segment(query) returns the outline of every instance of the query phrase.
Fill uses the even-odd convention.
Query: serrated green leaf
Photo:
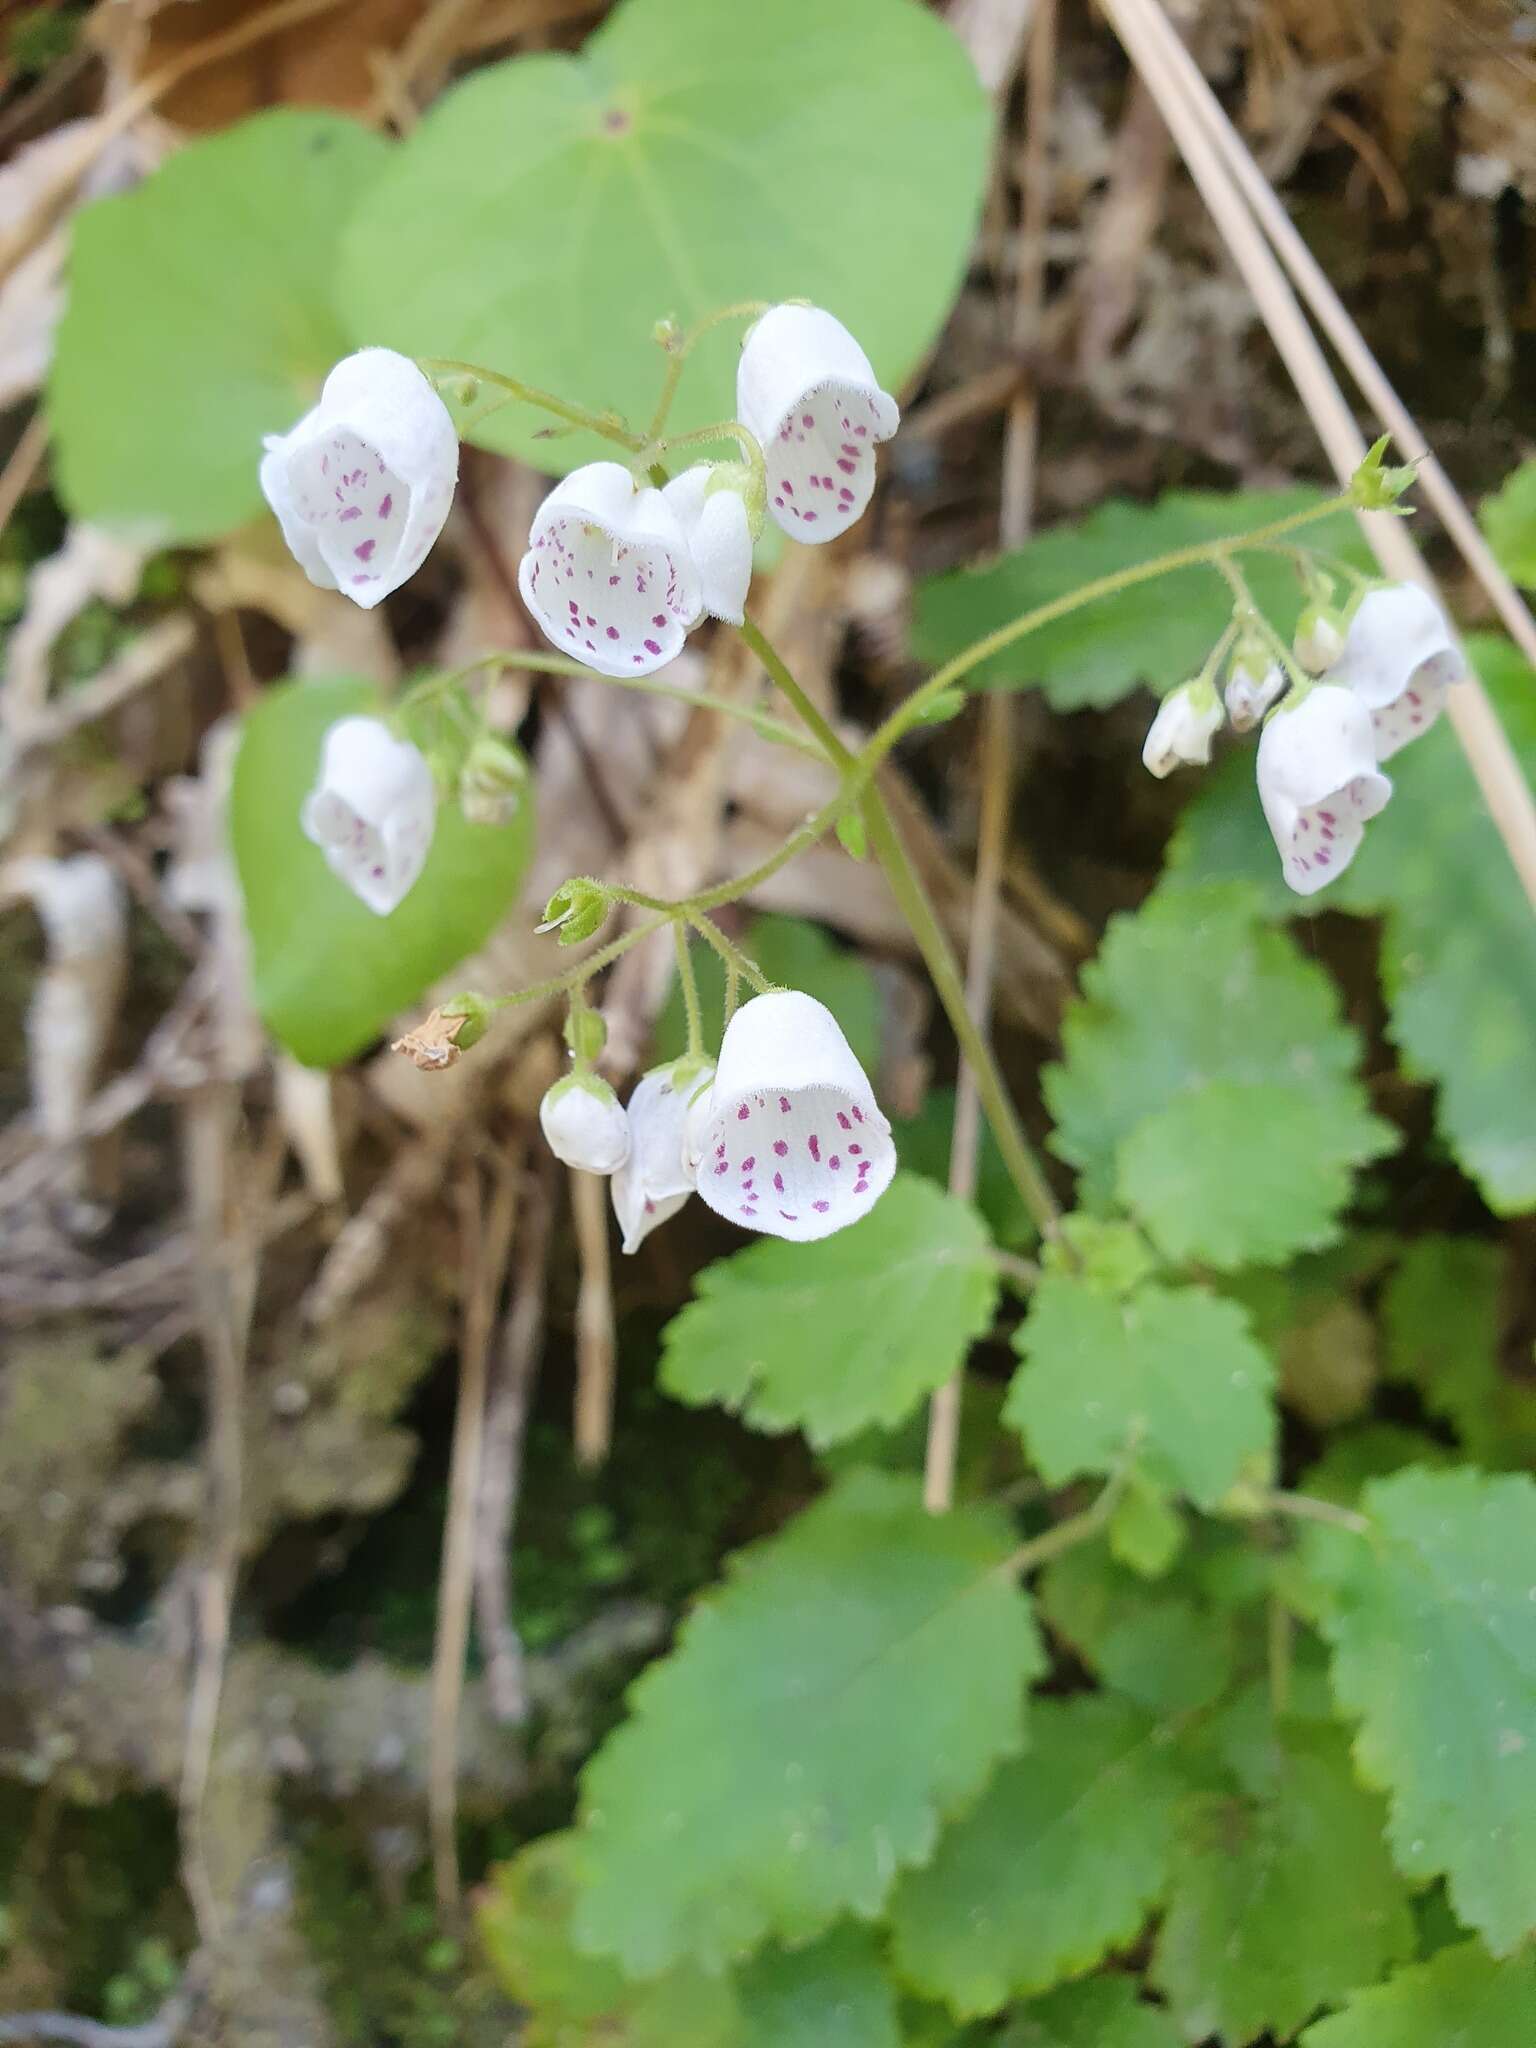
[[[1169,492],[1151,506],[1115,500],[993,562],[926,580],[917,590],[913,641],[919,658],[937,667],[998,627],[1098,579],[1180,548],[1240,534],[1322,500],[1312,488],[1272,492]],[[1013,687],[1037,683],[1060,711],[1112,705],[1143,683],[1162,693],[1198,671],[1231,618],[1232,593],[1213,567],[1196,566],[1093,603],[1038,629],[977,668],[968,679],[970,687]],[[1250,554],[1241,561],[1259,608],[1288,636],[1302,608],[1302,587],[1288,564],[1276,558]],[[1340,513],[1296,536],[1362,563],[1367,559],[1352,518]]]
[[[1479,1239],[1428,1237],[1411,1242],[1382,1294],[1387,1376],[1416,1387],[1428,1411],[1451,1425],[1472,1458],[1485,1467],[1529,1468],[1536,1460],[1536,1390],[1505,1375],[1499,1362],[1500,1295],[1505,1261],[1500,1246]]]
[[[477,1902],[476,1919],[484,1955],[501,1984],[529,2013],[521,2039],[526,2048],[745,2048],[742,2017],[733,1983],[688,1963],[645,1983],[631,1982],[610,1962],[581,1953],[572,1944],[571,1921],[580,1892],[578,1839],[564,1832],[539,1838],[497,1869]]]
[[[1155,1591],[1103,1549],[1086,1545],[1054,1562],[1040,1578],[1040,1607],[1054,1629],[1108,1687],[1156,1714],[1188,1713],[1211,1705],[1231,1684],[1236,1644],[1230,1616],[1194,1596],[1187,1551],[1172,1579]]]
[[[1301,1474],[1298,1491],[1348,1507],[1355,1507],[1366,1484],[1375,1479],[1386,1477],[1408,1465],[1438,1466],[1453,1462],[1453,1452],[1421,1431],[1386,1422],[1372,1422],[1331,1436],[1321,1457]]]
[[[1348,871],[1307,908],[1386,917],[1380,959],[1391,1012],[1390,1033],[1410,1074],[1437,1084],[1436,1122],[1460,1163],[1498,1214],[1514,1214],[1536,1206],[1536,1035],[1528,1028],[1536,1009],[1536,933],[1527,899],[1447,720],[1392,759],[1393,800],[1368,829],[1362,851]],[[1235,757],[1205,777],[1171,844],[1160,896],[1222,880],[1241,880],[1256,906],[1275,919],[1297,915],[1301,906],[1285,887],[1254,793],[1250,759]],[[1465,643],[1529,780],[1536,781],[1536,676],[1507,640],[1476,634]]]
[[[747,9],[710,0],[625,0],[575,55],[539,53],[484,68],[446,95],[416,129],[346,237],[344,292],[356,333],[414,353],[467,357],[643,424],[659,390],[663,359],[647,338],[653,319],[669,313],[687,325],[734,302],[801,297],[826,305],[856,333],[888,387],[895,390],[934,338],[957,290],[983,194],[990,123],[986,98],[957,38],[910,0],[771,0]],[[688,364],[671,425],[678,432],[732,417],[739,322],[709,335]],[[475,438],[548,466],[543,415],[516,404],[491,413]],[[581,434],[557,443],[562,468],[613,450]],[[888,223],[902,221],[902,263],[889,261]]]
[[[1526,1475],[1487,1476],[1461,1468],[1445,1472],[1409,1470],[1366,1487],[1361,1504],[1374,1525],[1369,1540],[1322,1528],[1309,1533],[1306,1561],[1318,1594],[1318,1624],[1333,1650],[1333,1685],[1341,1711],[1360,1723],[1355,1752],[1362,1772],[1391,1795],[1391,1848],[1401,1868],[1416,1881],[1445,1873],[1457,1916],[1502,1954],[1536,1932],[1536,1484]]]
[[[1004,1566],[1014,1542],[1005,1518],[973,1507],[928,1516],[916,1482],[868,1471],[852,1474],[777,1536],[735,1559],[727,1584],[693,1611],[671,1656],[650,1667],[630,1693],[631,1716],[588,1765],[582,1784],[583,1851],[590,1880],[576,1920],[578,1940],[637,1974],[654,1973],[687,1956],[716,1968],[776,1934],[791,1944],[811,1939],[841,1915],[878,1913],[901,1869],[930,1855],[941,1820],[971,1800],[995,1763],[1021,1745],[1024,1689],[1044,1664],[1028,1601]]]
[[[1080,1200],[1089,1209],[1127,1198],[1165,1253],[1225,1267],[1315,1246],[1334,1234],[1348,1185],[1341,1166],[1384,1149],[1387,1129],[1368,1116],[1363,1092],[1351,1077],[1360,1052],[1354,1033],[1340,1021],[1337,993],[1321,969],[1303,957],[1284,935],[1262,927],[1244,890],[1213,888],[1155,896],[1138,914],[1114,919],[1063,1026],[1064,1059],[1044,1075],[1044,1090],[1057,1124],[1051,1147],[1081,1172]],[[1268,1142],[1253,1144],[1249,1115],[1263,1117]]]
[[[769,913],[753,919],[740,939],[741,946],[770,983],[810,994],[832,1011],[861,1064],[871,1072],[879,1066],[881,1046],[882,998],[872,970],[859,954],[837,943],[824,927],[801,919]],[[718,954],[702,943],[692,951],[706,1046],[717,1049],[723,1030],[724,968]],[[680,1057],[686,1049],[686,1019],[681,993],[674,984],[654,1029],[653,1058],[658,1063]]]
[[[1114,1469],[1134,1443],[1136,1461],[1155,1481],[1185,1493],[1200,1506],[1213,1508],[1241,1476],[1265,1478],[1274,1463],[1273,1364],[1254,1342],[1242,1309],[1196,1288],[1169,1289],[1150,1283],[1125,1298],[1102,1293],[1070,1273],[1043,1274],[1014,1342],[1023,1360],[1004,1408],[1004,1419],[1021,1430],[1032,1458],[1050,1484]]]
[[[1181,2038],[1170,2016],[1161,2008],[1139,2000],[1137,1979],[1119,1975],[1108,1975],[1065,1986],[1021,2010],[1003,2034],[998,2048],[1181,2048]]]
[[[900,2048],[896,1990],[868,1930],[844,1924],[804,1950],[766,1950],[746,1965],[737,1980],[743,2016],[742,2048]]]
[[[1512,580],[1527,587],[1536,587],[1536,460],[1527,460],[1510,474],[1498,491],[1485,498],[1478,508],[1479,523],[1501,567]]]
[[[1399,1970],[1385,1983],[1352,1993],[1342,2011],[1315,2023],[1301,2038],[1301,2048],[1527,2048],[1536,2037],[1536,1952],[1529,1951],[1505,1961],[1494,1961],[1476,1941],[1442,1949],[1428,1961]]]
[[[1144,1118],[1120,1146],[1117,1188],[1121,1200],[1137,1214],[1167,1259],[1199,1260],[1225,1272],[1253,1263],[1281,1263],[1297,1251],[1320,1248],[1337,1234],[1339,1215],[1350,1199],[1353,1170],[1396,1146],[1396,1133],[1357,1099],[1265,1082],[1211,1080],[1194,1093],[1182,1094]]]
[[[261,511],[257,474],[264,433],[286,430],[315,399],[324,375],[350,344],[332,301],[339,232],[351,208],[389,160],[388,146],[374,132],[331,112],[281,108],[179,149],[138,188],[88,205],[74,220],[68,295],[47,399],[61,495],[76,518],[140,529],[162,543],[210,540]]]
[[[373,684],[354,679],[291,682],[266,691],[244,720],[231,788],[230,829],[252,949],[255,1001],[265,1024],[295,1057],[313,1066],[334,1066],[352,1057],[436,979],[475,950],[515,902],[532,850],[534,822],[531,799],[506,826],[471,826],[455,803],[440,803],[430,855],[419,879],[401,905],[386,918],[371,913],[335,875],[300,828],[300,807],[315,778],[326,728],[344,715],[384,712]]]
[[[1184,1519],[1167,1492],[1137,1468],[1129,1474],[1126,1489],[1113,1509],[1107,1531],[1108,1547],[1115,1558],[1145,1578],[1160,1578],[1176,1560],[1187,1537]]]
[[[1187,1785],[1156,1721],[1134,1706],[1108,1697],[1087,1696],[1034,1703],[1030,1749],[1000,1769],[973,1810],[945,1831],[932,1862],[904,1878],[890,1902],[893,1956],[904,1977],[926,1994],[943,1999],[961,2019],[996,2012],[1014,1997],[1036,1992],[1089,1968],[1112,1948],[1129,1943],[1164,1894],[1174,1842],[1176,1809]]]
[[[1285,2038],[1316,2010],[1410,1954],[1415,1937],[1405,1889],[1393,1870],[1382,1837],[1382,1802],[1355,1784],[1342,1738],[1334,1730],[1293,1727],[1281,1738],[1279,1766],[1267,1793],[1205,1794],[1187,1806],[1168,1909],[1154,1951],[1151,1978],[1165,1994],[1187,2040],[1216,2035],[1236,2048],[1266,2031]]]
[[[828,1446],[872,1424],[893,1425],[962,1366],[971,1343],[991,1326],[999,1287],[985,1228],[969,1205],[917,1177],[902,1174],[870,1214],[834,1236],[808,1246],[765,1239],[708,1267],[695,1279],[695,1299],[667,1324],[660,1379],[667,1392],[696,1406],[715,1401],[736,1410],[754,1427],[771,1431],[801,1426],[814,1446]]]

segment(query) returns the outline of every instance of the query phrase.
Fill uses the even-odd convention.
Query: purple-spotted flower
[[[767,508],[779,526],[797,540],[819,544],[837,538],[862,515],[872,496],[875,480],[875,444],[892,438],[899,423],[898,406],[879,384],[869,360],[848,330],[826,310],[784,303],[768,311],[746,335],[738,367],[736,411],[761,444],[766,464]]]
[[[546,497],[535,516],[519,571],[519,589],[530,612],[552,644],[586,665],[612,677],[648,674],[676,656],[703,609],[699,577],[680,520],[659,489],[637,486],[628,469],[614,462],[596,462],[573,471]]]
[[[664,488],[663,499],[679,520],[697,572],[703,609],[715,618],[741,626],[753,565],[753,535],[744,495],[720,474],[736,466],[698,464],[681,473]]]
[[[334,723],[325,734],[318,780],[301,808],[302,830],[323,852],[330,869],[375,915],[386,916],[398,907],[419,877],[430,850],[436,816],[436,793],[431,769],[422,753],[411,743],[397,738],[380,719],[355,715]]]
[[[1377,769],[1370,712],[1358,696],[1348,689],[1328,684],[1311,688],[1293,708],[1286,704],[1270,716],[1261,736],[1257,756],[1257,783],[1263,810],[1281,857],[1284,880],[1298,894],[1311,896],[1347,868],[1362,843],[1364,824],[1382,810],[1392,793],[1392,782]]]
[[[1444,706],[1447,690],[1467,674],[1466,663],[1442,610],[1429,593],[1417,584],[1404,583],[1372,589],[1363,597],[1348,624],[1341,653],[1328,680],[1351,689],[1371,713],[1378,761],[1387,759],[1434,724]]]
[[[1145,739],[1142,756],[1145,767],[1159,779],[1166,777],[1180,762],[1202,766],[1210,762],[1212,738],[1223,722],[1223,709],[1210,680],[1202,678],[1181,684],[1164,698]]]
[[[822,1238],[865,1215],[891,1180],[897,1162],[889,1124],[877,1106],[868,1080],[831,1012],[803,992],[777,991],[750,1000],[736,1012],[724,1034],[697,1173],[698,1192],[715,1212],[748,1228],[800,1242]]]
[[[376,605],[418,569],[446,521],[457,480],[459,445],[450,415],[435,389],[413,361],[386,348],[367,348],[338,362],[326,379],[318,403],[285,435],[268,435],[260,468],[260,485],[280,523],[286,543],[313,584],[339,589],[365,609]]]
[[[715,1071],[712,1064],[684,1058],[650,1070],[636,1084],[627,1107],[630,1147],[627,1159],[613,1174],[609,1191],[622,1234],[622,1251],[633,1254],[647,1235],[681,1209],[695,1188],[685,1157],[685,1126],[690,1098],[701,1087],[707,1089]]]
[[[543,1134],[556,1158],[568,1167],[603,1175],[617,1173],[629,1157],[631,1145],[630,1122],[610,1085],[588,1069],[571,1073],[552,1085],[541,1100],[539,1115]]]

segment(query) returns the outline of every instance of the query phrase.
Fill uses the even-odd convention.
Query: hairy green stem
[[[561,399],[543,389],[479,365],[449,358],[423,357],[418,360],[423,372],[465,376],[491,385],[516,399],[549,413],[573,426],[583,428],[636,453],[645,446],[644,437],[632,432],[620,417],[612,413],[599,413]]]
[[[855,764],[855,757],[839,738],[834,729],[800,685],[756,622],[748,616],[738,630],[741,638],[762,664],[777,687],[794,707],[830,761],[845,775]]]
[[[697,1060],[703,1053],[703,1028],[699,990],[692,962],[687,932],[683,921],[674,922],[673,929],[680,985],[685,1010],[688,1056]]]
[[[725,935],[711,919],[691,910],[686,913],[689,924],[718,954],[725,966],[728,982],[744,978],[760,993],[770,993],[770,985],[755,963]],[[726,1018],[735,1006],[731,1001]]]

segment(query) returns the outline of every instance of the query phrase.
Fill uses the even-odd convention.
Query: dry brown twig
[[[996,689],[985,698],[978,737],[982,774],[981,807],[966,977],[966,1003],[980,1031],[988,1030],[996,963],[1000,900],[1013,792],[1012,704],[1009,692]],[[1043,300],[1045,239],[1050,217],[1049,126],[1056,68],[1056,0],[1038,0],[1027,49],[1026,148],[1017,282],[1009,338],[1015,352],[1027,349],[1038,334]],[[1017,547],[1027,538],[1032,521],[1038,427],[1038,396],[1027,384],[1016,393],[1008,409],[999,536],[1004,548]],[[963,1391],[963,1365],[932,1397],[925,1457],[924,1502],[930,1512],[944,1512],[953,1502]],[[976,1189],[981,1139],[980,1099],[974,1072],[963,1062],[957,1085],[948,1182],[951,1192],[969,1199]]]
[[[590,1471],[604,1463],[611,1449],[615,1384],[616,1334],[610,1253],[607,1181],[601,1176],[573,1170],[568,1174],[578,1254],[579,1280],[575,1317],[576,1378],[573,1415],[574,1455],[579,1468]]]

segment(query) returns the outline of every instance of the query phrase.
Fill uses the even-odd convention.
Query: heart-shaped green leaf
[[[765,0],[749,7],[708,0],[625,0],[578,53],[523,56],[474,74],[425,119],[360,210],[346,236],[342,291],[356,337],[418,354],[470,359],[643,424],[652,409],[663,366],[649,329],[663,315],[688,323],[737,301],[803,297],[826,305],[853,330],[888,384],[900,382],[931,343],[955,295],[983,192],[989,125],[985,96],[956,37],[915,0]],[[679,431],[732,417],[739,324],[710,335],[689,364],[672,422]],[[487,416],[474,438],[549,465],[544,416],[512,404]],[[565,468],[606,450],[585,435],[553,443]]]
[[[214,538],[262,509],[258,470],[264,433],[285,430],[316,397],[324,374],[349,346],[331,301],[338,229],[360,193],[387,160],[388,146],[371,131],[332,113],[280,109],[179,151],[137,190],[92,204],[76,221],[69,265],[70,288],[48,399],[62,495],[77,518],[142,527],[163,543]]]
[[[506,826],[472,826],[455,804],[440,803],[432,848],[420,878],[398,908],[386,918],[369,911],[334,875],[300,827],[300,807],[314,781],[324,733],[340,717],[382,712],[373,685],[358,679],[291,682],[268,692],[246,718],[232,784],[231,829],[252,945],[256,1002],[267,1028],[299,1059],[313,1066],[334,1066],[354,1056],[394,1016],[485,939],[514,902],[533,847],[533,808],[530,800]]]

